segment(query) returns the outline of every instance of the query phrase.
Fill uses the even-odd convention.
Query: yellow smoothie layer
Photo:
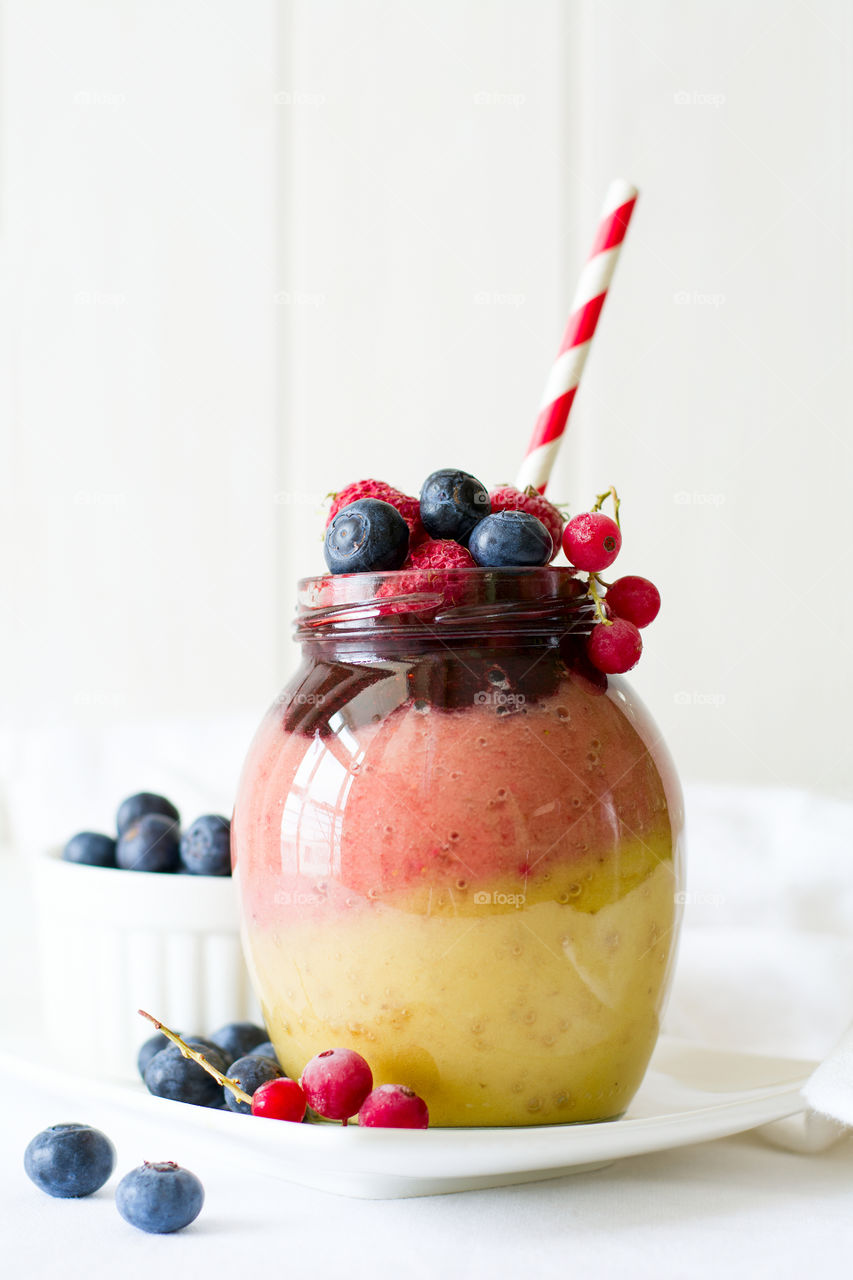
[[[464,888],[440,894],[414,889],[387,899],[322,918],[290,918],[279,928],[254,928],[245,940],[256,989],[264,994],[264,1018],[284,1069],[295,1078],[314,1053],[339,1045],[358,1049],[370,1061],[376,1083],[405,1083],[426,1099],[435,1125],[524,1125],[605,1119],[622,1113],[639,1085],[657,1037],[660,1006],[671,962],[675,908],[671,837],[667,830],[624,843],[602,863],[593,856],[564,873],[488,885],[488,891]]]

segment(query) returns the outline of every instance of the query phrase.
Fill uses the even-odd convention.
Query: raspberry
[[[418,570],[441,570],[455,568],[474,568],[475,564],[468,550],[452,539],[442,539],[438,540],[427,537],[412,548],[403,568],[410,568]]]
[[[661,601],[659,591],[651,581],[639,576],[628,575],[616,580],[607,591],[605,601],[612,615],[625,619],[640,628],[647,626],[655,619],[659,611]]]
[[[405,494],[384,482],[372,479],[367,479],[350,483],[338,492],[332,495],[332,502],[326,525],[330,523],[339,510],[362,498],[375,498],[386,502],[395,507],[403,517],[409,527],[411,546],[426,536],[420,518],[419,499]]]
[[[457,580],[451,584],[445,576],[450,570],[476,568],[473,558],[467,550],[452,539],[435,540],[426,536],[412,547],[398,577],[387,579],[379,588],[377,595],[384,598],[409,595],[437,588],[444,589],[446,604],[458,603],[464,591],[462,584]]]
[[[637,627],[632,622],[616,617],[611,624],[599,624],[594,627],[586,642],[587,655],[595,668],[607,674],[620,674],[631,670],[639,660],[642,652],[642,638]]]
[[[385,1127],[415,1129],[427,1129],[429,1122],[429,1115],[426,1103],[408,1087],[390,1084],[385,1084],[374,1089],[363,1102],[358,1114],[358,1124],[363,1127]]]
[[[372,1088],[373,1082],[372,1072],[366,1060],[357,1052],[344,1048],[337,1048],[324,1051],[314,1056],[307,1064],[299,1082],[309,1105],[323,1118],[346,1121],[357,1113]]]
[[[530,486],[523,492],[511,485],[504,485],[492,490],[489,495],[493,514],[502,510],[521,510],[533,515],[543,523],[551,535],[554,549],[551,560],[558,554],[561,543],[564,521],[559,509]]]
[[[574,517],[568,522],[563,533],[563,548],[570,563],[582,571],[601,572],[610,566],[619,554],[622,542],[620,529],[614,520],[600,512],[587,512]]]

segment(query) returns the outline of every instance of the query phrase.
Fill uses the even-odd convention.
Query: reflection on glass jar
[[[435,582],[407,572],[305,580],[296,631],[305,651],[302,666],[260,725],[244,767],[232,826],[246,953],[272,1038],[287,1073],[296,1076],[313,1053],[340,1044],[367,1056],[378,1082],[407,1083],[426,1099],[434,1125],[542,1124],[610,1118],[623,1112],[642,1079],[656,1039],[677,938],[682,804],[674,769],[653,723],[624,679],[598,676],[584,665],[582,641],[591,621],[582,588],[569,568],[537,570],[457,570]]]

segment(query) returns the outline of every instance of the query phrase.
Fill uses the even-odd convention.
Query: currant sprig
[[[568,560],[578,569],[587,574],[587,595],[593,606],[595,621],[586,642],[587,657],[597,669],[608,674],[624,673],[633,668],[641,656],[643,645],[640,629],[654,620],[660,608],[660,593],[650,580],[636,576],[626,576],[608,584],[601,575],[616,559],[623,545],[620,513],[621,501],[614,485],[597,495],[590,511],[579,514],[568,521],[563,532],[562,545]],[[608,501],[612,504],[613,516],[607,515],[602,509]]]
[[[221,1085],[231,1091],[238,1100],[251,1105],[252,1101],[252,1096],[244,1092],[236,1081],[224,1075],[199,1052],[193,1048],[177,1034],[141,1008],[138,1013],[151,1022],[157,1030],[178,1046],[183,1056],[196,1062]]]

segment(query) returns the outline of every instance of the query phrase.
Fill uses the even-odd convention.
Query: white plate
[[[171,1113],[171,1122],[205,1132],[244,1164],[293,1182],[339,1194],[363,1198],[395,1198],[437,1194],[542,1180],[598,1168],[624,1157],[692,1144],[744,1132],[805,1110],[799,1089],[816,1063],[716,1050],[664,1037],[659,1042],[643,1085],[623,1118],[609,1122],[557,1126],[409,1131],[370,1129],[321,1124],[295,1125],[153,1098],[141,1085],[110,1084],[85,1078],[71,1079],[33,1062],[0,1054],[0,1071],[60,1087],[78,1097],[95,1096],[162,1119]]]

